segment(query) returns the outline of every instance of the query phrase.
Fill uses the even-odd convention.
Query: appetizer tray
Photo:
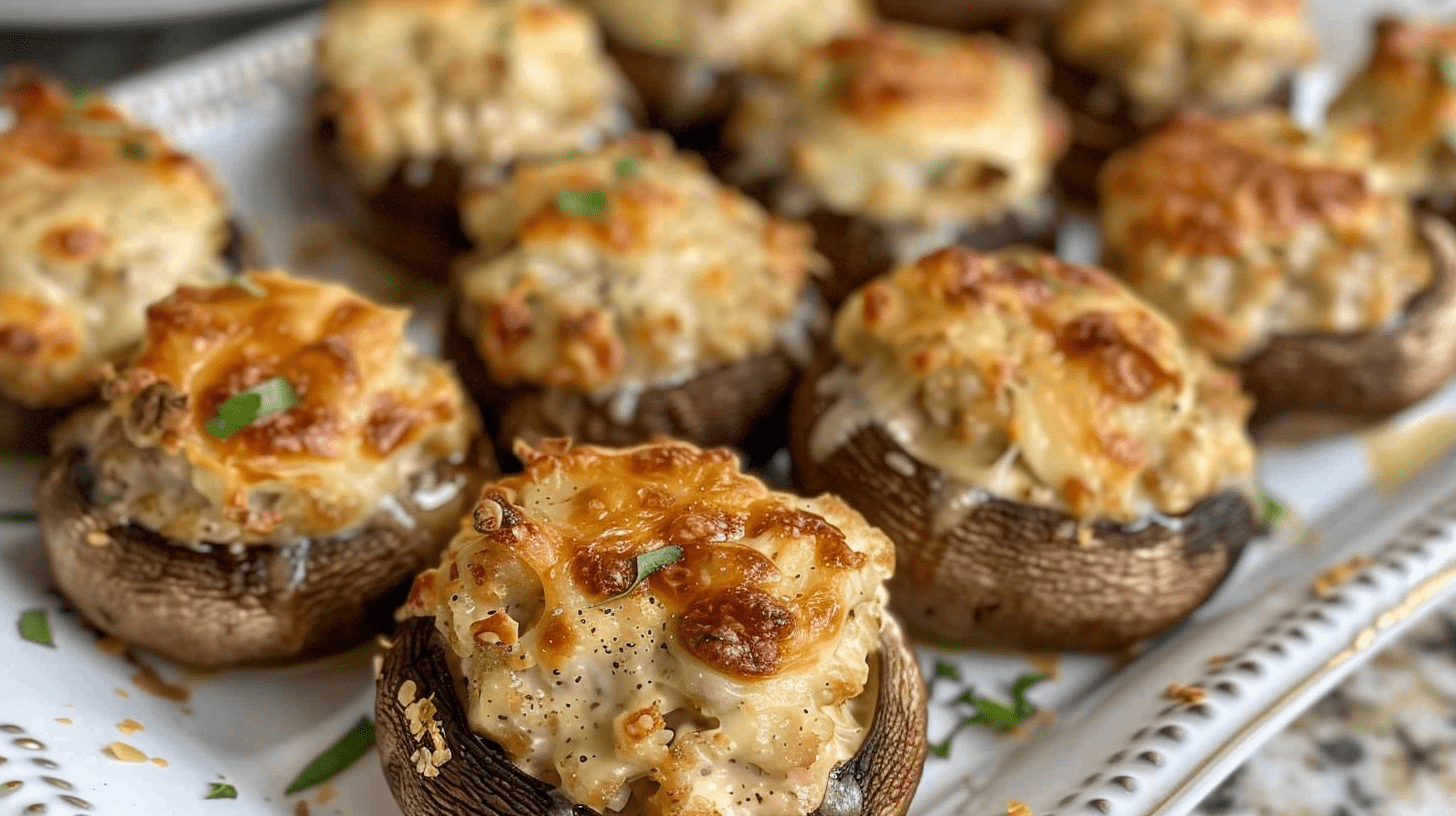
[[[994,814],[1170,816],[1187,812],[1260,744],[1428,609],[1456,593],[1456,388],[1452,387],[1380,426],[1335,427],[1309,419],[1287,418],[1262,439],[1262,475],[1268,490],[1290,511],[1249,552],[1219,593],[1185,625],[1137,653],[1094,656],[946,651],[919,644],[922,667],[931,685],[930,738],[933,748],[910,816],[990,816]],[[132,649],[87,629],[52,587],[36,529],[28,520],[39,461],[0,461],[0,644],[0,814],[333,814],[395,816],[398,812],[371,747],[374,645],[306,664],[199,672]],[[420,345],[432,347],[445,309],[443,291],[417,282],[353,242],[324,199],[315,166],[310,115],[315,17],[307,17],[113,87],[115,101],[211,162],[224,178],[267,263],[347,282],[374,298],[414,306]],[[1314,119],[1343,72],[1362,57],[1372,1],[1312,0],[1330,59],[1308,74],[1296,95],[1301,116]],[[1047,675],[1024,695],[1037,712],[1007,731],[968,721],[972,699],[996,700],[1013,709],[1012,685],[1026,686],[1031,675]],[[1061,252],[1079,261],[1096,258],[1095,235],[1086,223],[1071,223],[1064,232]],[[1383,8],[1453,9],[1456,3],[1386,3]]]

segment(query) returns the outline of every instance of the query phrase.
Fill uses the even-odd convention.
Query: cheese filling
[[[1227,487],[1249,489],[1255,453],[1243,427],[1251,405],[1231,373],[1217,368],[1199,351],[1186,348],[1172,325],[1104,274],[1028,250],[1009,250],[988,256],[953,247],[900,268],[851,295],[835,318],[834,349],[842,362],[817,384],[826,407],[812,431],[810,455],[826,459],[869,424],[876,424],[920,462],[940,469],[953,484],[940,492],[948,498],[940,525],[949,530],[962,514],[989,495],[1064,510],[1081,519],[1132,522],[1153,514],[1180,515],[1209,495]],[[913,473],[916,463],[895,461],[886,466]]]
[[[527,471],[490,487],[437,568],[419,576],[403,615],[433,615],[465,679],[470,726],[503,747],[514,763],[577,802],[604,812],[674,816],[805,814],[820,806],[831,769],[853,755],[865,737],[873,703],[870,664],[879,640],[885,594],[882,584],[894,568],[893,544],[834,496],[805,499],[772,492],[739,471],[731,454],[673,442],[619,451],[591,448],[520,449]],[[636,558],[671,547],[681,547],[682,558],[636,583]]]
[[[1345,334],[1379,329],[1389,324],[1432,279],[1432,260],[1405,195],[1391,191],[1387,176],[1371,166],[1368,133],[1335,130],[1313,136],[1298,129],[1282,113],[1258,112],[1220,120],[1201,114],[1185,114],[1142,143],[1114,157],[1103,172],[1101,216],[1107,264],[1174,319],[1192,339],[1222,360],[1237,361],[1259,352],[1274,335],[1312,333]]]
[[[461,462],[479,422],[448,366],[418,354],[405,340],[406,311],[375,306],[341,287],[268,272],[246,276],[262,296],[239,286],[182,289],[149,309],[146,340],[137,359],[103,387],[103,405],[73,418],[57,436],[57,449],[87,449],[96,478],[92,499],[101,509],[185,544],[265,544],[328,536],[353,528],[407,490],[425,510],[454,499],[463,484],[430,482],[429,474],[440,462]],[[229,398],[274,377],[283,377],[297,394],[298,403],[221,437],[206,427]]]
[[[665,138],[642,136],[621,141],[591,155],[521,167],[502,187],[477,190],[464,203],[465,224],[480,250],[456,268],[461,296],[460,323],[473,338],[495,381],[505,385],[528,384],[594,396],[679,382],[706,369],[774,351],[806,347],[820,315],[805,305],[809,276],[823,265],[805,225],[770,217],[756,202],[720,183],[687,154],[674,154]]]

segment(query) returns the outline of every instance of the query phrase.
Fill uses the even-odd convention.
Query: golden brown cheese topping
[[[1456,192],[1456,26],[1385,18],[1376,25],[1374,49],[1369,64],[1351,82],[1331,108],[1327,120],[1336,127],[1369,127],[1377,139],[1377,157],[1394,173],[1403,190],[1423,194]]]
[[[854,293],[836,315],[833,343],[841,362],[818,385],[828,404],[810,438],[811,455],[826,459],[866,426],[876,422],[915,458],[944,472],[951,483],[941,522],[949,530],[964,512],[989,495],[1063,509],[1083,520],[1108,519],[1129,522],[1157,513],[1180,514],[1211,493],[1250,482],[1255,451],[1243,428],[1250,406],[1234,375],[1213,365],[1201,351],[1185,347],[1174,326],[1102,272],[1030,250],[1006,250],[989,256],[951,247],[897,270]],[[886,467],[913,472],[914,464],[897,455]]]
[[[207,284],[224,279],[223,251],[229,239],[227,200],[208,172],[192,158],[173,149],[158,133],[127,121],[118,110],[96,97],[76,96],[32,75],[12,70],[0,78],[0,396],[32,407],[68,405],[83,398],[97,388],[105,365],[123,362],[142,336],[144,308],[182,284]]]
[[[380,501],[409,487],[410,480],[444,460],[461,461],[479,422],[448,365],[416,353],[405,337],[407,310],[378,307],[340,286],[291,278],[279,272],[254,272],[246,277],[261,295],[236,284],[212,288],[185,287],[148,310],[145,345],[137,359],[103,388],[104,407],[69,424],[57,446],[85,445],[99,471],[101,501],[133,521],[179,541],[225,543],[287,542],[345,531],[379,509]],[[229,398],[280,376],[296,391],[298,403],[221,437],[205,426]]]
[[[618,451],[556,443],[537,451],[519,448],[527,470],[490,487],[437,568],[419,576],[403,615],[433,616],[468,681],[467,703],[472,728],[501,745],[520,767],[596,811],[671,816],[803,815],[820,806],[830,769],[854,754],[867,731],[864,692],[884,613],[884,583],[894,568],[893,544],[835,496],[806,499],[772,491],[740,472],[732,454],[673,442]],[[637,583],[639,557],[676,547],[682,557]]]
[[[965,35],[905,25],[880,24],[862,36],[842,38],[814,51],[799,71],[797,85],[787,94],[768,86],[752,91],[733,121],[731,138],[745,151],[742,172],[748,176],[787,173],[803,189],[799,197],[837,212],[922,225],[985,220],[1012,212],[1032,213],[1043,207],[1051,168],[1068,147],[1068,128],[1064,112],[1046,93],[1046,62],[1037,54],[990,35]]]
[[[685,379],[707,367],[802,344],[814,315],[804,312],[808,276],[824,263],[812,249],[812,233],[804,225],[771,217],[756,202],[718,182],[691,154],[675,154],[665,137],[638,135],[586,156],[520,167],[502,186],[475,191],[463,203],[464,224],[481,250],[456,268],[461,297],[460,323],[474,339],[495,380],[505,385],[530,384],[591,395]]]
[[[1317,54],[1315,38],[1306,21],[1303,0],[1068,0],[1059,13],[1055,27],[1057,52],[1061,58],[1113,82],[1131,104],[1131,114],[1143,121],[1157,121],[1184,107],[1201,106],[1228,112],[1263,103]]]
[[[775,75],[790,75],[807,50],[837,36],[853,33],[867,26],[872,13],[866,0],[586,0],[586,4],[600,17],[609,33],[635,48],[673,56],[721,70],[738,70]]]
[[[1315,136],[1299,130],[1283,113],[1257,112],[1221,120],[1202,114],[1186,114],[1110,161],[1101,177],[1103,241],[1108,265],[1173,318],[1195,341],[1223,360],[1239,360],[1259,351],[1273,335],[1311,332],[1341,334],[1376,329],[1395,317],[1431,277],[1430,255],[1417,230],[1411,207],[1369,163],[1369,141],[1363,133],[1333,130]]]
[[[606,137],[630,128],[630,92],[603,50],[591,16],[574,6],[545,0],[338,0],[329,7],[319,47],[319,68],[324,87],[321,103],[324,115],[334,121],[346,162],[365,187],[378,186],[398,169],[422,168],[425,179],[436,161],[450,162],[474,170],[491,168],[516,160],[596,147]]]

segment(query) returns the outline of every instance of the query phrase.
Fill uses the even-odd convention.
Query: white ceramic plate
[[[304,4],[307,0],[0,0],[0,26],[29,27],[57,27],[66,28],[124,24],[147,24]]]
[[[1014,678],[1037,671],[1057,675],[1029,695],[1044,710],[1018,735],[965,729],[949,745],[948,758],[930,758],[911,816],[1005,814],[1009,800],[1024,801],[1036,815],[1172,816],[1186,811],[1249,752],[1428,607],[1453,594],[1456,578],[1456,498],[1445,493],[1456,480],[1456,390],[1455,386],[1379,428],[1263,447],[1263,477],[1295,513],[1271,538],[1254,544],[1225,588],[1189,623],[1139,656],[1062,656],[921,651],[925,670],[952,665],[961,679],[936,682],[929,734],[938,743],[965,712],[952,701],[967,688],[1003,701]],[[0,806],[0,813],[149,815],[163,813],[398,815],[372,752],[325,785],[289,797],[283,792],[299,771],[372,709],[371,647],[309,664],[196,673],[151,656],[109,653],[52,592],[35,530],[30,524],[0,524]],[[315,18],[309,17],[115,87],[114,98],[212,162],[230,184],[237,206],[274,264],[350,282],[376,298],[416,305],[420,342],[431,343],[442,312],[442,293],[411,281],[346,238],[320,195],[309,136]],[[1349,0],[1329,0],[1319,21],[1348,66],[1364,42]],[[36,463],[7,462],[0,474],[0,511],[28,507]],[[22,641],[15,625],[23,611],[45,609],[55,635],[54,649]],[[1318,575],[1360,553],[1372,560],[1325,597],[1311,593]],[[1340,69],[1326,66],[1303,87],[1301,102],[1312,116]],[[1082,224],[1067,230],[1064,251],[1085,258],[1095,254],[1095,236]],[[1202,686],[1208,698],[1182,705],[1165,695],[1174,684]],[[238,799],[204,801],[212,782],[234,784]],[[147,759],[123,763],[107,747],[120,740]],[[1424,452],[1433,465],[1416,477],[1410,451]]]

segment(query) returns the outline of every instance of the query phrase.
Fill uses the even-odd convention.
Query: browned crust
[[[1433,216],[1423,216],[1418,225],[1432,253],[1432,283],[1410,301],[1398,325],[1388,330],[1345,335],[1312,334],[1275,336],[1261,352],[1240,365],[1243,386],[1257,399],[1259,421],[1287,410],[1312,410],[1363,416],[1385,415],[1403,409],[1436,391],[1456,373],[1456,232],[1450,223]]]
[[[833,490],[893,539],[897,550],[897,568],[890,582],[891,605],[914,633],[957,644],[1006,646],[1042,650],[1101,651],[1125,647],[1170,629],[1208,598],[1230,571],[1260,522],[1254,508],[1243,495],[1229,490],[1206,497],[1181,517],[1177,531],[1156,523],[1138,526],[1099,520],[1080,528],[1075,518],[1061,511],[990,497],[973,507],[950,529],[937,533],[935,521],[945,477],[938,469],[920,462],[875,424],[867,425],[824,461],[816,461],[807,450],[811,431],[828,406],[815,384],[834,362],[826,356],[806,375],[797,391],[791,415],[789,446],[796,485],[810,493]],[[887,466],[887,458],[899,456],[914,464],[914,473],[907,477]]]
[[[433,618],[412,618],[401,623],[390,649],[385,653],[378,680],[375,706],[377,745],[387,781],[405,816],[536,816],[543,814],[597,815],[595,810],[566,801],[557,790],[517,768],[497,744],[472,732],[462,702],[463,684],[453,675]],[[925,689],[909,644],[892,619],[886,618],[871,675],[877,702],[869,734],[856,755],[833,770],[824,804],[809,816],[901,816],[907,810],[922,771],[927,746]],[[411,756],[418,748],[398,699],[400,685],[413,680],[418,698],[432,698],[451,758],[438,766],[438,776],[427,777],[418,772]]]
[[[794,382],[802,368],[781,348],[706,370],[675,386],[647,388],[637,397],[635,413],[624,423],[613,416],[610,405],[576,394],[533,387],[505,387],[492,380],[472,341],[452,318],[447,327],[442,354],[453,363],[497,440],[497,452],[503,462],[512,460],[514,441],[519,438],[536,448],[543,439],[569,437],[581,444],[624,446],[645,443],[661,437],[686,440],[702,447],[730,446],[743,452],[749,463],[764,463],[785,444],[788,403]],[[812,288],[805,297],[821,297]]]
[[[814,229],[817,250],[828,259],[832,272],[820,285],[831,305],[837,306],[862,285],[892,269],[896,261],[888,227],[876,220],[842,214],[819,208],[803,219]],[[1014,245],[1028,245],[1051,250],[1055,249],[1060,219],[1056,212],[1042,222],[1008,213],[998,218],[962,229],[955,240],[955,244],[979,251],[990,251]]]
[[[419,277],[442,282],[448,280],[451,260],[471,246],[461,224],[458,205],[463,174],[459,164],[444,160],[437,161],[430,167],[428,184],[414,185],[407,180],[404,168],[397,169],[380,188],[371,192],[362,189],[344,164],[334,141],[337,125],[323,118],[318,129],[323,187],[332,205],[341,212],[343,222],[363,241]]]
[[[96,480],[86,450],[75,448],[59,453],[43,474],[38,495],[38,515],[52,571],[58,586],[88,621],[107,633],[185,663],[208,666],[316,656],[346,649],[385,629],[415,574],[435,562],[473,500],[486,474],[478,467],[440,463],[433,472],[438,479],[467,479],[456,498],[428,511],[407,490],[394,497],[416,524],[408,527],[381,509],[359,531],[285,545],[257,545],[231,550],[225,545],[186,546],[143,527],[103,514],[89,498]]]
[[[1102,167],[1113,154],[1130,146],[1145,134],[1159,126],[1160,122],[1139,122],[1133,116],[1129,100],[1120,90],[1102,91],[1105,82],[1108,89],[1116,88],[1111,82],[1086,69],[1073,65],[1053,55],[1050,86],[1053,95],[1062,102],[1070,113],[1072,138],[1068,151],[1056,167],[1055,174],[1060,191],[1074,204],[1085,207],[1095,206],[1099,196],[1098,178]],[[1288,79],[1262,103],[1286,109],[1292,100],[1293,81]],[[1112,104],[1105,110],[1097,110],[1092,101],[1099,93],[1107,94]],[[1199,100],[1188,100],[1188,109],[1198,108]]]

